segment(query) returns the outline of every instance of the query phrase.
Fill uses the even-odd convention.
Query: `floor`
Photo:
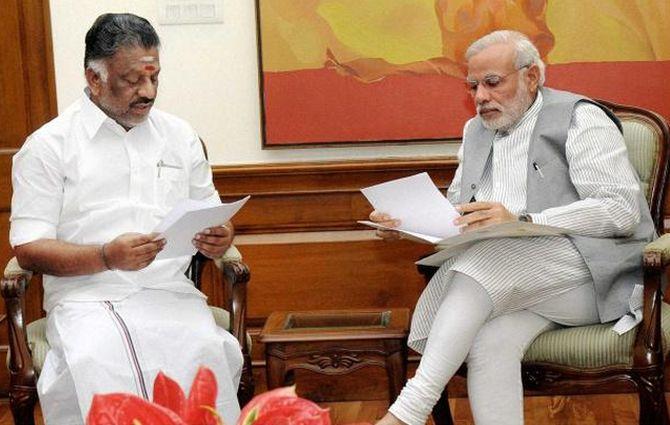
[[[638,409],[636,396],[631,394],[618,395],[537,397],[526,397],[525,408],[526,424],[533,425],[632,425],[637,424]],[[374,400],[370,401],[361,401],[320,403],[324,407],[330,408],[333,425],[343,425],[358,422],[367,422],[372,423],[386,412],[387,402],[383,400]],[[466,397],[453,400],[451,407],[455,421],[455,425],[474,425]],[[6,400],[0,402],[0,425],[12,425],[11,414]],[[43,425],[41,413],[37,408],[37,425]]]

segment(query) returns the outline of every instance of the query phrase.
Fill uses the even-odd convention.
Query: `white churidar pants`
[[[556,322],[567,325],[584,325],[598,322],[593,285],[589,283],[524,310],[515,311],[491,318],[493,304],[487,292],[473,279],[466,275],[456,272],[452,276],[450,285],[437,313],[428,337],[423,355],[415,376],[409,380],[399,397],[389,410],[397,418],[410,425],[424,424],[447,383],[465,360],[468,364],[468,394],[475,422],[479,425],[523,425],[523,391],[520,365],[526,349],[541,332],[560,326]]]
[[[49,425],[84,424],[94,393],[125,392],[152,399],[154,377],[161,371],[179,383],[187,396],[193,379],[200,365],[208,366],[214,372],[218,383],[217,410],[226,424],[235,424],[240,411],[236,396],[243,361],[239,344],[233,336],[216,325],[204,298],[191,294],[184,294],[158,290],[145,289],[119,302],[71,302],[58,305],[48,315],[47,336],[51,349],[47,355],[44,367],[38,382],[38,393],[45,421]]]

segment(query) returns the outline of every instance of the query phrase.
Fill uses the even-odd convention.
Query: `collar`
[[[84,95],[82,96],[81,109],[82,123],[86,131],[89,138],[93,138],[97,133],[103,124],[109,117],[96,105],[90,100],[90,90],[87,88],[84,89]]]

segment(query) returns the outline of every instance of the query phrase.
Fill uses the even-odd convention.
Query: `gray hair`
[[[499,30],[488,34],[472,43],[468,48],[465,54],[465,59],[467,60],[489,47],[496,44],[505,44],[510,43],[514,45],[516,53],[515,67],[518,69],[534,64],[538,66],[540,75],[538,83],[541,88],[545,81],[545,65],[541,58],[538,50],[533,43],[529,40],[527,36],[517,31],[507,30]]]
[[[107,65],[104,58],[97,59],[91,60],[88,63],[87,69],[91,69],[93,71],[99,76],[103,83],[107,83],[108,74]]]
[[[160,46],[160,40],[154,28],[146,19],[130,13],[117,14],[113,13],[108,13],[99,16],[88,31],[85,38],[85,50],[84,65],[85,69],[90,69],[99,74],[105,82],[107,74],[105,59],[113,57],[120,48],[141,47],[148,49]]]

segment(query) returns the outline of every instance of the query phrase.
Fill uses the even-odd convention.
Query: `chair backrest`
[[[670,130],[665,119],[651,111],[636,107],[616,104],[608,101],[598,100],[598,102],[610,108],[621,121],[630,161],[637,172],[640,179],[642,189],[649,204],[650,209],[658,234],[663,233],[664,225],[664,215],[663,211],[665,196],[665,188],[669,165],[668,160],[668,147],[670,143]]]

